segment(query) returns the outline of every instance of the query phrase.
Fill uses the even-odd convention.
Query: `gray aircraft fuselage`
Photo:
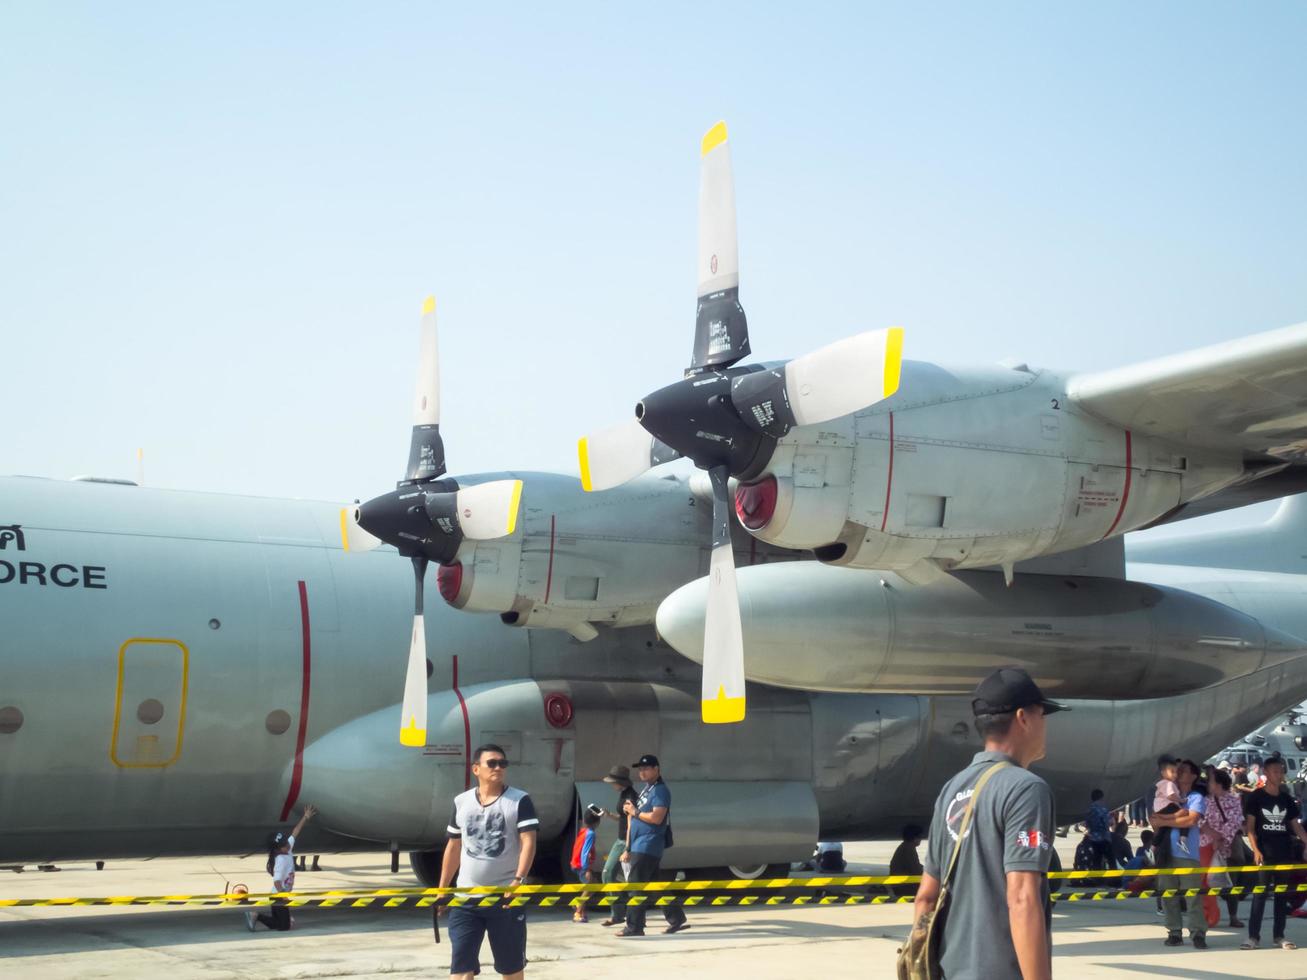
[[[840,694],[751,686],[748,719],[740,725],[704,726],[699,721],[699,667],[665,646],[647,624],[603,629],[591,643],[559,629],[514,629],[498,619],[428,601],[429,733],[424,749],[403,748],[396,737],[411,610],[410,567],[388,548],[358,555],[341,551],[338,506],[319,502],[230,496],[18,477],[0,479],[0,863],[76,858],[257,851],[267,832],[308,801],[321,806],[314,849],[388,846],[420,852],[439,848],[453,796],[468,786],[467,752],[481,740],[504,743],[513,762],[510,781],[533,794],[546,851],[560,852],[581,802],[613,795],[598,782],[609,767],[655,751],[674,792],[678,845],[668,852],[670,867],[784,862],[806,855],[816,837],[850,839],[888,833],[928,815],[940,784],[977,749],[967,698],[893,694]],[[1307,663],[1298,657],[1201,690],[1151,700],[1081,701],[1050,724],[1049,757],[1035,768],[1054,784],[1063,813],[1078,813],[1093,786],[1119,802],[1141,794],[1159,751],[1176,748],[1204,757],[1307,695]],[[553,554],[550,494],[580,494],[573,480],[526,475],[525,506],[536,508],[522,551],[545,520]],[[706,567],[702,536],[689,526],[685,538],[692,567]],[[640,563],[639,542],[631,541],[628,563]],[[1275,609],[1265,604],[1259,615],[1273,626]]]

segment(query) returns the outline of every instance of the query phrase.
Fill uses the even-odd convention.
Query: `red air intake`
[[[774,515],[778,498],[778,486],[775,476],[769,476],[761,481],[751,484],[738,484],[735,496],[735,507],[737,515],[742,525],[748,530],[758,530],[766,527]]]
[[[441,564],[437,570],[437,584],[440,595],[449,603],[454,603],[458,598],[463,582],[464,568],[460,562],[451,564]]]

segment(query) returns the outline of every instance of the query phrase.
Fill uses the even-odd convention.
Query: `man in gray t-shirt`
[[[1051,909],[1047,876],[1055,828],[1052,792],[1046,782],[1024,768],[1045,755],[1045,716],[1066,707],[1045,698],[1028,674],[1016,668],[1003,668],[984,678],[973,694],[973,707],[977,729],[985,740],[985,749],[945,785],[935,806],[922,882],[917,892],[914,920],[935,908],[966,811],[981,777],[994,770],[981,790],[951,878],[940,952],[942,972],[949,980],[1042,980],[1051,976]]]

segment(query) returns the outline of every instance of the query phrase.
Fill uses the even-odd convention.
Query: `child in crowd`
[[[587,808],[583,818],[583,826],[575,838],[570,865],[583,885],[595,882],[595,869],[597,864],[602,867],[595,850],[596,830],[602,816]],[[588,922],[587,897],[586,891],[582,891],[579,902],[574,908],[573,922]]]
[[[301,818],[289,834],[282,831],[274,832],[268,839],[267,873],[273,878],[273,892],[290,892],[294,886],[295,871],[294,846],[305,825],[318,811],[313,805],[307,805]],[[267,913],[257,913],[251,909],[245,912],[247,926],[251,932],[255,931],[260,922],[273,931],[288,931],[293,925],[289,907],[284,904],[273,904]]]
[[[1181,794],[1177,783],[1179,760],[1172,755],[1163,755],[1158,760],[1158,775],[1152,807],[1154,813],[1172,815],[1188,812],[1184,809],[1185,799]],[[1156,849],[1157,866],[1164,866],[1169,858],[1169,833],[1163,833],[1157,836]]]

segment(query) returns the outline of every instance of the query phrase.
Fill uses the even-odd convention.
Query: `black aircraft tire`
[[[432,888],[438,887],[443,851],[415,852],[409,854],[410,864],[413,872],[423,887]]]

